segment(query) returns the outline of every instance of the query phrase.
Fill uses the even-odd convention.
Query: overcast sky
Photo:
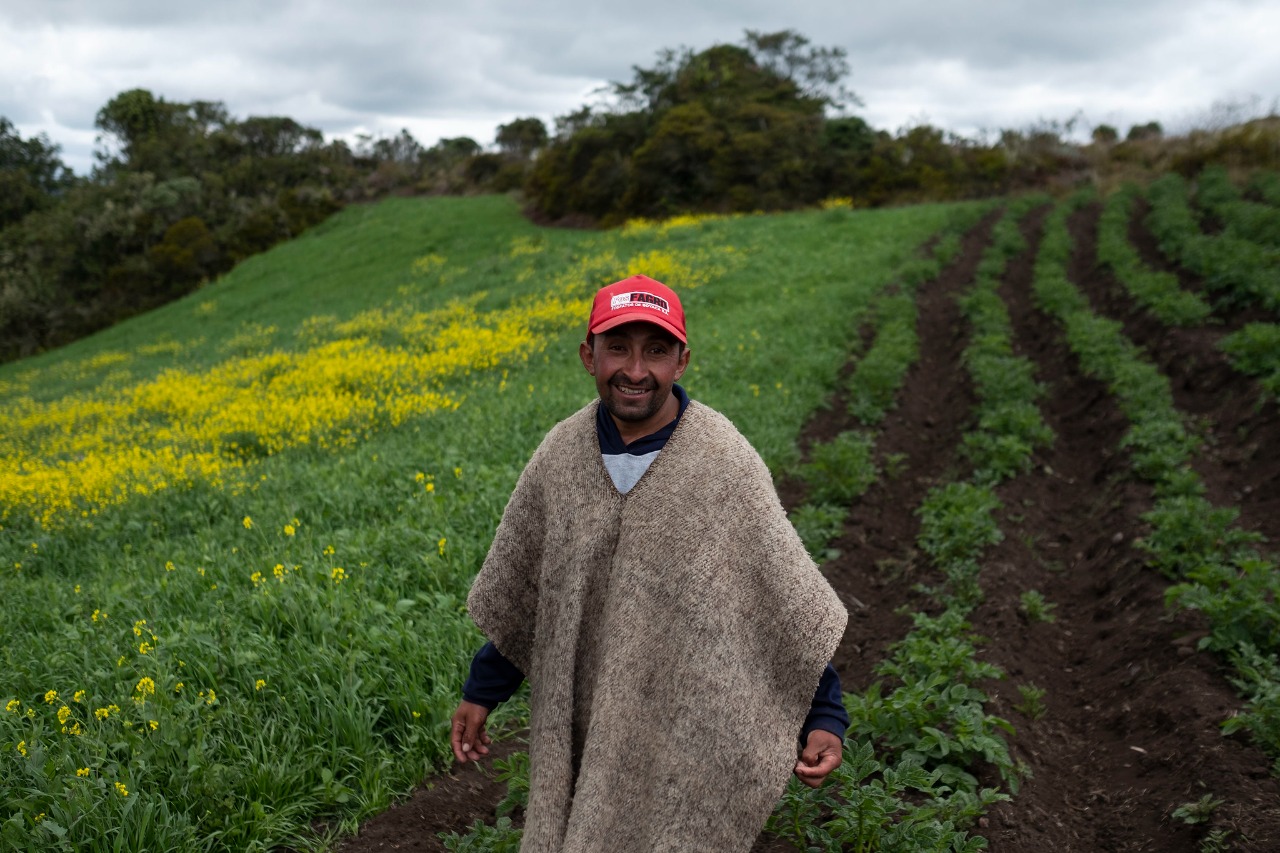
[[[0,0],[0,110],[26,137],[45,132],[77,173],[92,168],[96,112],[118,92],[141,86],[170,101],[221,100],[234,118],[280,114],[347,140],[359,132],[390,136],[407,127],[424,146],[460,134],[490,145],[497,125],[525,115],[547,121],[580,107],[604,82],[630,79],[633,65],[652,66],[660,48],[741,42],[743,30],[797,30],[816,45],[845,48],[852,74],[845,83],[864,103],[850,110],[887,131],[924,121],[965,135],[1075,118],[1083,130],[1108,122],[1124,133],[1131,124],[1158,119],[1169,132],[1221,119],[1213,105],[1241,104],[1234,116],[1266,113],[1280,97],[1280,3],[1275,0],[1092,0],[1072,3],[1061,0],[808,2],[788,11],[780,0],[645,0],[611,4],[602,0],[451,0],[281,0]]]

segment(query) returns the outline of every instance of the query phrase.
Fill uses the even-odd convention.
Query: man
[[[749,850],[791,773],[815,787],[838,765],[847,720],[830,660],[848,617],[786,518],[765,464],[726,418],[689,398],[676,383],[690,362],[683,310],[676,293],[654,279],[635,275],[596,293],[580,357],[600,397],[552,429],[524,469],[467,602],[471,615],[490,641],[477,655],[451,730],[457,761],[478,760],[488,752],[484,724],[490,709],[511,695],[527,673],[531,682],[530,789],[522,851]]]

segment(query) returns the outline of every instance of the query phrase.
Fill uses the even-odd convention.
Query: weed
[[[1231,849],[1230,842],[1233,833],[1227,829],[1217,828],[1209,831],[1199,844],[1199,853],[1226,853]]]
[[[523,751],[513,752],[507,759],[495,759],[496,781],[507,783],[507,791],[504,797],[496,806],[495,814],[500,817],[509,815],[518,809],[523,810],[527,807],[529,791],[529,772],[530,766],[528,753]]]
[[[883,470],[886,476],[891,480],[895,480],[899,478],[906,469],[909,459],[906,453],[899,452],[887,454],[883,459]]]
[[[1029,590],[1020,595],[1020,610],[1026,619],[1031,622],[1054,622],[1056,618],[1052,611],[1056,608],[1056,604],[1047,602],[1042,594],[1036,590]]]
[[[1212,794],[1206,794],[1197,801],[1185,803],[1174,810],[1171,816],[1191,825],[1207,822],[1210,820],[1214,812],[1225,800],[1213,798]]]
[[[1033,684],[1029,683],[1018,686],[1018,691],[1022,701],[1014,705],[1014,709],[1025,716],[1033,720],[1038,720],[1046,713],[1047,708],[1043,701],[1046,691]]]
[[[454,832],[437,834],[445,849],[453,853],[519,853],[523,830],[513,827],[510,817],[497,818],[495,825],[489,826],[478,820],[473,824],[464,836]]]

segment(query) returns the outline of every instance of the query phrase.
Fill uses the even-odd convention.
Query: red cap
[[[684,314],[679,298],[669,287],[644,275],[636,275],[600,289],[595,296],[588,325],[588,332],[594,335],[628,322],[641,321],[658,325],[677,337],[683,343],[687,343]]]

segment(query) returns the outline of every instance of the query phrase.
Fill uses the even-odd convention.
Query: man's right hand
[[[492,742],[484,727],[489,713],[488,708],[463,700],[452,717],[451,739],[453,752],[458,762],[463,765],[468,761],[478,761],[489,753],[488,744]]]

